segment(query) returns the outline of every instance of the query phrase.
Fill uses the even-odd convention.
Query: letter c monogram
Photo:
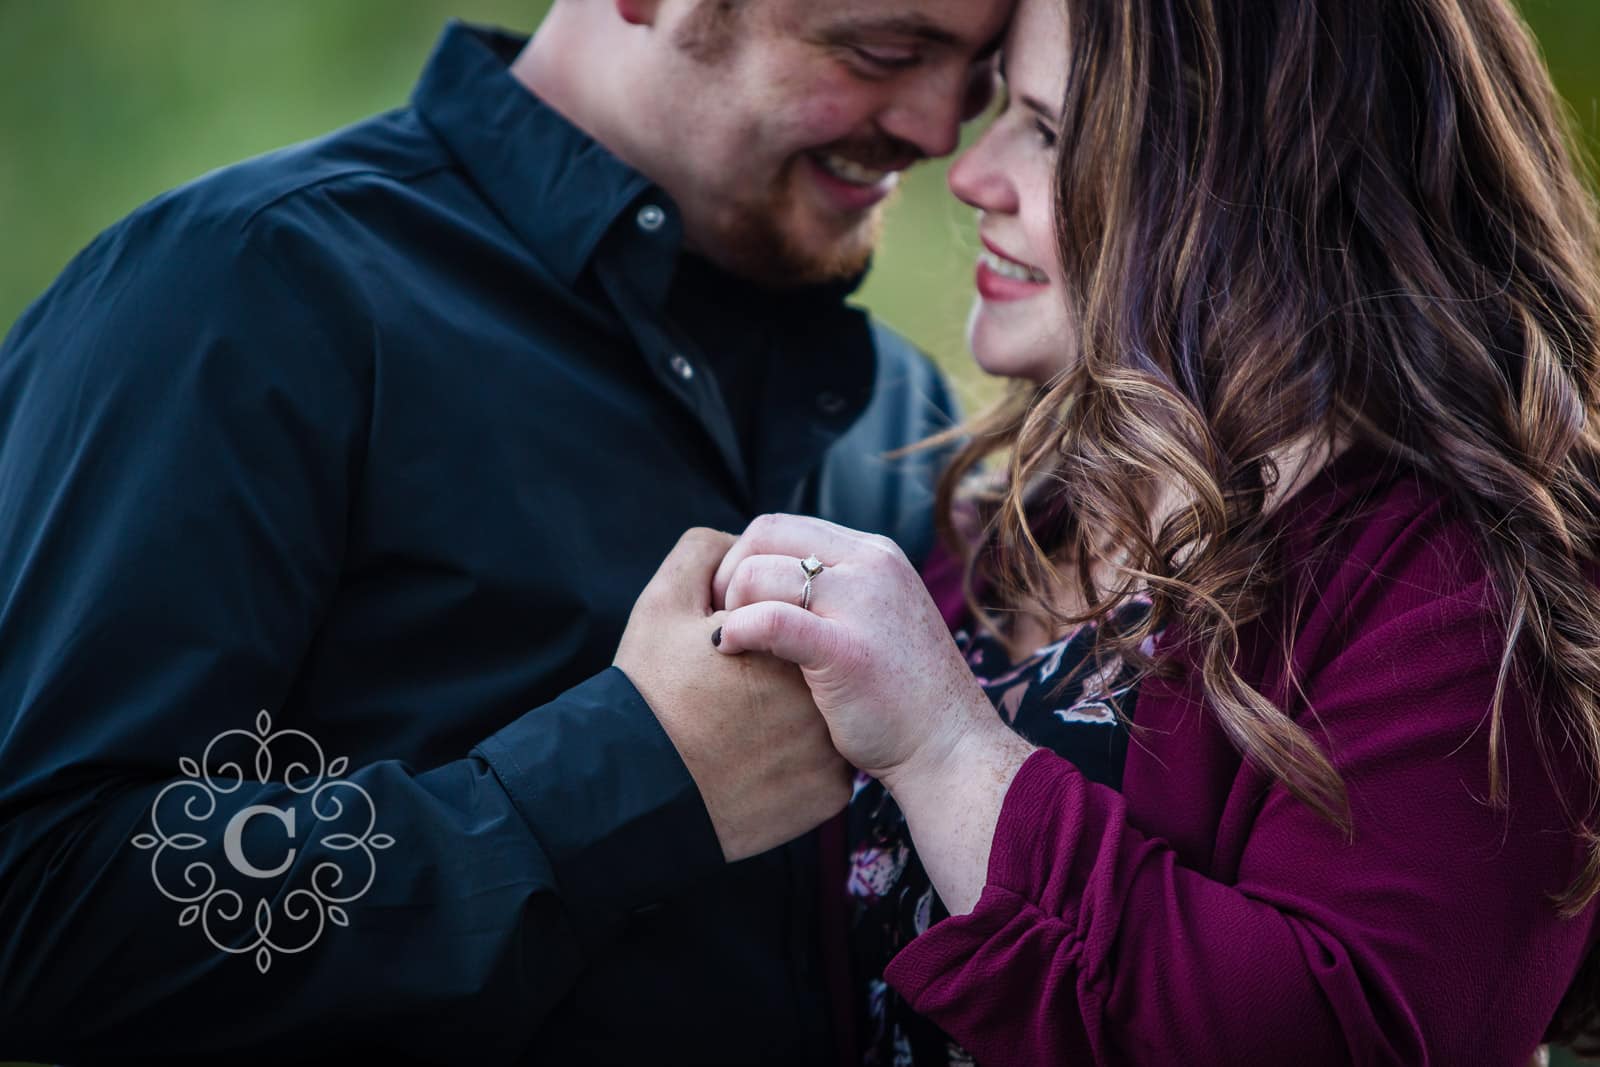
[[[286,827],[289,838],[293,839],[295,835],[295,812],[293,808],[282,809],[267,805],[252,805],[239,811],[229,820],[224,833],[224,852],[232,866],[241,873],[251,877],[263,879],[279,876],[290,868],[297,850],[291,848],[283,862],[271,870],[258,869],[246,859],[241,848],[241,839],[245,824],[256,815],[273,815]]]

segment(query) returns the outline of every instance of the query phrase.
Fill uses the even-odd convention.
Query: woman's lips
[[[1007,256],[987,240],[983,240],[985,251],[979,255],[976,268],[976,286],[981,296],[988,301],[1013,301],[1034,297],[1049,288],[1049,278],[1039,269]]]

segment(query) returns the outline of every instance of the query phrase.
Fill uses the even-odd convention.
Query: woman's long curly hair
[[[973,423],[939,490],[944,538],[959,545],[952,518],[986,458],[1007,456],[1008,477],[978,502],[982,547],[969,550],[968,602],[994,627],[972,593],[978,578],[1009,605],[1034,605],[1056,627],[1098,619],[1117,653],[1150,669],[1138,646],[1154,631],[1177,618],[1197,655],[1211,707],[1240,753],[1334,823],[1350,828],[1345,791],[1336,770],[1304,730],[1239,675],[1237,630],[1263,614],[1271,543],[1262,508],[1279,476],[1271,458],[1299,442],[1372,441],[1444,486],[1479,531],[1504,611],[1506,644],[1490,718],[1490,799],[1503,804],[1501,691],[1530,662],[1543,681],[1539,729],[1548,767],[1558,745],[1576,751],[1588,782],[1600,781],[1600,602],[1591,583],[1600,551],[1600,226],[1573,134],[1529,31],[1507,0],[1067,0],[1068,63],[1053,206],[1077,356],[1047,387],[1020,386]],[[1593,790],[1575,798],[1564,784],[1572,826],[1588,842],[1588,865],[1554,903],[1571,915],[1600,893],[1600,843]],[[1572,1042],[1599,1020],[1591,977],[1569,995],[1551,1037]],[[1136,592],[1154,605],[1142,626],[1111,631],[1112,612]],[[1178,486],[1186,504],[1154,527],[1150,486]],[[1080,588],[1081,610],[1054,606],[1063,575]]]

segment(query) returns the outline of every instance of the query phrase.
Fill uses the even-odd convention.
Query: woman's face
[[[980,211],[979,235],[983,245],[976,269],[977,300],[969,324],[969,343],[977,363],[986,373],[1043,383],[1065,367],[1072,357],[1067,305],[1054,236],[1052,192],[1058,117],[1066,86],[1067,39],[1065,21],[1058,0],[1021,0],[1003,46],[1002,69],[1007,89],[1005,106],[978,141],[953,164],[948,180],[954,195]]]

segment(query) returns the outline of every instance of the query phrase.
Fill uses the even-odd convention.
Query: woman
[[[1555,96],[1526,31],[1506,0],[1068,0],[1023,0],[1004,50],[1006,109],[952,172],[952,188],[983,214],[972,349],[985,370],[1018,379],[1006,402],[976,423],[942,490],[950,557],[927,572],[933,598],[891,543],[812,519],[765,516],[750,527],[717,571],[720,652],[768,651],[800,664],[839,750],[864,772],[851,808],[871,1062],[1069,1063],[1525,1063],[1545,1035],[1569,1039],[1594,1021],[1592,979],[1578,976],[1594,939],[1600,856],[1595,809],[1600,747],[1600,615],[1592,592],[1600,537],[1600,299],[1595,208],[1568,148]],[[1004,455],[1004,481],[983,482],[980,461]]]

